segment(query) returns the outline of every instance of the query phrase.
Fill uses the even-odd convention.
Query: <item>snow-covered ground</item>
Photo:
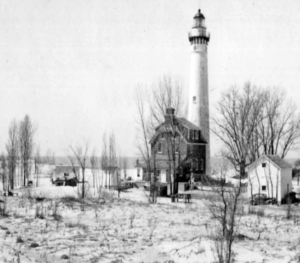
[[[199,192],[196,200],[194,197],[191,204],[177,203],[171,203],[169,198],[158,198],[157,204],[148,204],[147,192],[140,189],[131,189],[121,194],[121,199],[117,198],[116,192],[104,190],[101,194],[93,196],[94,189],[90,189],[90,197],[83,202],[76,199],[78,192],[76,187],[56,187],[48,184],[49,177],[42,182],[40,187],[28,189],[22,192],[23,196],[7,198],[8,217],[0,217],[0,262],[129,262],[167,262],[172,260],[176,262],[216,262],[216,254],[214,236],[216,229],[216,223],[211,218],[208,207],[214,196],[212,192]],[[261,217],[247,212],[249,208],[246,203],[239,222],[238,232],[242,235],[234,243],[235,262],[299,262],[300,252],[300,225],[297,218],[300,214],[300,207],[292,206],[293,219],[289,220],[285,219],[287,206],[274,206],[254,207],[254,209],[265,209],[265,216]],[[42,201],[36,201],[35,196],[47,198]]]

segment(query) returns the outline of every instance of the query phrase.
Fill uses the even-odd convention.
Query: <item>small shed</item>
[[[258,193],[265,194],[269,197],[276,198],[277,202],[280,204],[283,197],[292,190],[292,166],[280,157],[276,155],[263,155],[250,165],[247,167],[248,177],[248,196],[249,198],[253,195]]]
[[[63,185],[76,186],[78,182],[79,172],[79,166],[74,166],[62,165],[57,165],[54,170],[54,175],[52,179],[53,184],[54,184],[57,186]]]

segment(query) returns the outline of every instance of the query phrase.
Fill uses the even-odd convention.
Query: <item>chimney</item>
[[[169,124],[173,124],[173,120],[175,119],[175,109],[171,107],[167,108],[166,109],[165,122]]]

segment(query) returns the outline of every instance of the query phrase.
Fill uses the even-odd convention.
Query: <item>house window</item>
[[[140,168],[138,168],[137,171],[137,177],[140,177]]]
[[[193,96],[193,103],[196,103],[196,96]]]
[[[165,139],[165,133],[161,133],[161,139]]]
[[[162,181],[161,180],[160,173],[161,175],[161,170],[157,169],[156,170],[155,177],[155,181],[158,182]]]
[[[202,158],[200,161],[200,171],[204,171],[204,161]]]
[[[183,168],[181,166],[179,169],[179,177],[183,177]]]
[[[158,143],[158,152],[162,152],[162,147],[161,143]]]
[[[199,163],[198,159],[195,159],[194,162],[194,168],[197,172],[199,168]]]
[[[189,139],[194,140],[194,131],[192,130],[190,130],[191,138]]]
[[[198,140],[199,138],[199,131],[195,130],[195,139]]]
[[[266,167],[266,163],[262,163],[262,167],[265,168]]]
[[[262,187],[262,191],[266,191],[266,186],[264,184]]]

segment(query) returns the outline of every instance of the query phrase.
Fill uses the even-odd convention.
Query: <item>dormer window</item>
[[[190,131],[191,138],[189,139],[194,140],[194,130],[190,130]]]
[[[196,130],[194,130],[194,139],[197,140],[198,140],[198,131]]]
[[[262,167],[265,168],[266,167],[266,163],[262,163]]]
[[[194,163],[194,168],[197,172],[199,168],[199,162],[197,158]]]

